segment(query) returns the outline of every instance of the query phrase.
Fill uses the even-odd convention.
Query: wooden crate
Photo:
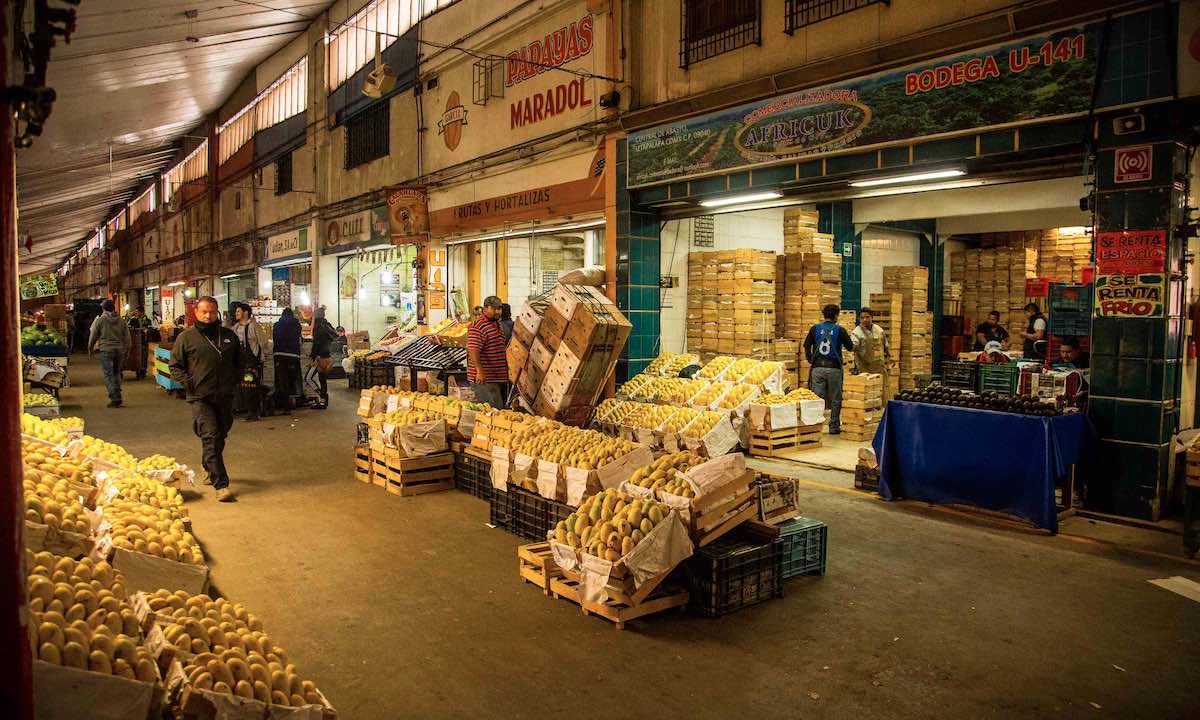
[[[689,530],[696,547],[703,547],[745,522],[756,518],[759,512],[758,495],[753,486],[755,475],[754,471],[748,469],[743,475],[708,494],[693,500],[689,515]]]
[[[659,588],[643,601],[635,605],[628,604],[611,596],[602,603],[589,602],[582,599],[579,588],[579,579],[570,577],[564,576],[550,579],[550,592],[555,598],[564,599],[577,604],[584,615],[596,615],[612,622],[617,630],[623,630],[626,622],[674,608],[684,608],[690,596],[686,590],[678,589]]]
[[[374,460],[374,470],[377,476],[382,474],[386,482],[387,492],[403,496],[409,496],[452,489],[454,484],[453,477],[453,456],[449,451],[426,456],[413,458],[391,458]]]
[[[517,551],[520,578],[543,589],[544,594],[549,597],[551,580],[562,576],[562,571],[554,560],[549,541],[518,546]]]
[[[1189,448],[1186,454],[1186,467],[1185,482],[1188,486],[1200,488],[1200,447]]]
[[[776,430],[751,430],[749,454],[753,456],[766,457],[782,457],[787,453],[815,449],[821,446],[822,432],[822,425],[814,424]]]
[[[373,464],[371,458],[369,447],[365,445],[355,445],[355,479],[368,484],[373,483]]]

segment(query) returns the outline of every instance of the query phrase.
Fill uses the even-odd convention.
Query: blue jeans
[[[121,378],[123,355],[120,351],[100,351],[100,360],[108,395],[110,402],[122,402],[121,387]]]
[[[843,370],[839,368],[814,367],[811,371],[810,380],[810,389],[824,400],[830,411],[829,427],[830,431],[840,430],[840,413],[842,402]]]

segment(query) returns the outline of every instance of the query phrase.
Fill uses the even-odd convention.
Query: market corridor
[[[207,487],[187,503],[212,569],[214,590],[252,606],[299,667],[316,679],[344,720],[458,717],[676,717],[717,718],[1096,717],[1186,718],[1196,709],[1195,669],[1200,666],[1200,605],[1146,582],[1176,574],[1199,580],[1198,566],[901,510],[860,494],[803,486],[806,513],[830,525],[829,575],[788,580],[784,597],[714,622],[680,613],[634,623],[623,633],[521,583],[516,574],[515,537],[486,526],[486,504],[457,491],[401,499],[351,479],[355,396],[338,381],[329,409],[235,424],[226,456],[239,502],[218,505]],[[85,417],[88,430],[141,456],[159,452],[200,467],[186,403],[169,398],[148,381],[125,382],[126,407],[108,411],[97,362],[74,355],[71,387],[63,391],[63,413]]]

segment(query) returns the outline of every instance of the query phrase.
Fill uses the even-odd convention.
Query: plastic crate
[[[707,617],[719,617],[783,595],[783,544],[780,539],[765,543],[744,540],[727,535],[700,549],[687,562],[687,574],[690,594],[689,608]]]
[[[489,500],[493,491],[490,474],[490,463],[465,453],[458,453],[455,464],[455,484],[456,488],[481,499]]]
[[[1091,334],[1091,314],[1087,313],[1060,311],[1052,311],[1049,322],[1049,333],[1060,336],[1086,336]]]
[[[980,363],[979,368],[979,392],[992,391],[1007,394],[1016,394],[1018,390],[1020,377],[1020,368],[1014,363],[997,364],[991,363]]]
[[[508,493],[511,500],[512,533],[524,539],[531,541],[545,541],[547,537],[547,500],[534,493],[519,487],[510,485]]]
[[[1063,311],[1075,313],[1090,314],[1092,302],[1092,285],[1083,285],[1052,283],[1049,289],[1048,311],[1052,314]]]
[[[547,500],[547,515],[546,528],[547,534],[555,528],[558,522],[564,520],[576,510],[574,508],[564,503],[555,501]]]
[[[490,501],[489,524],[497,528],[512,532],[511,498],[510,493],[493,490]]]
[[[824,575],[826,571],[827,557],[828,528],[823,522],[809,518],[797,517],[782,523],[778,526],[783,547],[783,571],[782,575],[784,579],[802,575]]]
[[[978,388],[980,363],[970,362],[943,361],[941,366],[942,378],[941,382],[944,386],[966,390],[974,391]]]

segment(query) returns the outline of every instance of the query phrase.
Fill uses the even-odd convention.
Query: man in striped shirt
[[[495,408],[504,408],[503,386],[508,380],[506,345],[499,321],[502,311],[502,302],[497,296],[490,296],[484,300],[481,314],[470,324],[468,332],[468,379],[477,401],[486,403]]]

